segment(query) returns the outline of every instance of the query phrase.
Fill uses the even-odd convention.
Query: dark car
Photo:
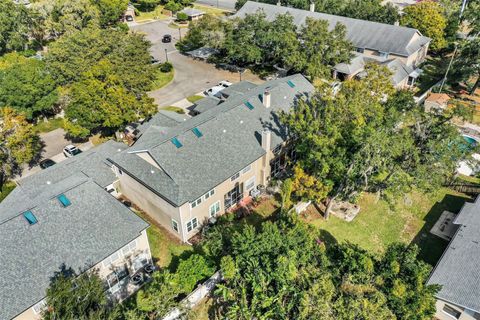
[[[170,43],[172,40],[172,38],[170,34],[167,34],[163,36],[162,41],[164,43]]]
[[[134,21],[133,16],[129,15],[127,15],[126,14],[125,19],[127,22],[131,22]]]
[[[52,166],[56,164],[56,162],[50,159],[45,159],[41,161],[39,165],[42,169],[45,169]]]

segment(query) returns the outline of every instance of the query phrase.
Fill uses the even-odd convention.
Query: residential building
[[[83,272],[96,272],[104,280],[105,288],[111,299],[122,300],[139,288],[129,281],[129,276],[139,272],[147,264],[152,262],[146,231],[149,225],[113,196],[115,176],[106,158],[127,148],[124,144],[111,141],[55,165],[19,181],[18,185],[6,199],[0,203],[0,263],[2,274],[0,281],[0,319],[32,320],[41,319],[40,313],[45,306],[46,291],[55,275],[61,272],[72,271],[77,275]]]
[[[186,14],[188,18],[189,21],[194,21],[200,19],[205,13],[206,12],[193,8],[185,8],[179,12]]]
[[[424,103],[424,107],[426,112],[441,112],[445,110],[447,108],[450,97],[448,94],[442,93],[431,93],[426,99]]]
[[[478,230],[480,229],[480,197],[478,197],[474,203],[465,203],[462,209],[453,222],[458,228],[443,255],[433,271],[427,284],[438,284],[442,286],[441,290],[436,294],[437,301],[436,305],[437,311],[435,315],[435,319],[446,320],[456,319],[465,320],[480,320],[480,234]]]
[[[110,158],[119,180],[120,192],[180,239],[185,242],[198,232],[201,225],[211,218],[221,214],[234,207],[250,194],[259,185],[267,185],[271,176],[279,173],[285,166],[285,153],[288,148],[283,148],[286,138],[285,128],[280,124],[279,112],[288,111],[297,101],[313,92],[313,86],[300,74],[256,85],[248,83],[235,84],[225,90],[228,97],[195,116],[176,125],[163,115],[154,118],[154,124],[147,128],[134,145]]]
[[[242,18],[246,15],[261,11],[265,13],[267,20],[273,20],[277,15],[289,13],[293,18],[294,23],[298,26],[303,26],[307,18],[326,20],[332,30],[339,23],[346,27],[346,39],[350,41],[355,48],[355,52],[350,63],[345,63],[335,66],[333,72],[334,77],[343,80],[362,75],[365,64],[369,62],[380,63],[388,67],[393,73],[392,82],[398,88],[407,88],[413,85],[420,72],[417,68],[425,59],[431,39],[422,35],[418,30],[411,28],[327,14],[314,11],[314,5],[311,6],[310,11],[257,2],[249,1],[234,15]]]

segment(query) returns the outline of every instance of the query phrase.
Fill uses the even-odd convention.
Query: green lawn
[[[182,243],[156,222],[145,214],[141,212],[135,211],[139,216],[150,223],[150,226],[147,230],[147,234],[149,241],[152,256],[156,264],[161,267],[168,267],[174,258],[179,256],[188,251],[193,251],[192,247]]]
[[[204,98],[206,97],[198,95],[197,95],[194,95],[187,97],[187,100],[192,103],[196,103],[195,102]]]
[[[169,111],[175,112],[179,114],[185,114],[185,113],[184,109],[180,108],[181,107],[171,106],[165,106],[167,107],[163,107],[159,109]]]
[[[446,188],[442,188],[435,194],[424,194],[416,192],[408,195],[408,197],[399,199],[397,204],[393,207],[383,200],[377,200],[374,194],[366,194],[360,199],[359,204],[361,210],[358,216],[350,223],[333,216],[327,222],[316,213],[310,214],[311,223],[320,229],[324,241],[348,241],[355,243],[368,250],[379,253],[383,251],[387,245],[397,241],[408,243],[414,242],[420,246],[422,259],[433,265],[438,261],[448,242],[441,239],[429,233],[429,231],[445,209],[457,213],[465,201],[469,197]]]
[[[152,85],[152,89],[150,90],[157,90],[165,86],[171,82],[173,80],[174,76],[174,72],[173,68],[170,72],[163,72],[158,69],[157,73],[157,77],[153,83]]]
[[[139,23],[154,20],[163,20],[168,19],[168,16],[162,14],[163,6],[159,4],[154,10],[150,11],[141,11],[137,10],[137,14],[135,18],[135,21]]]
[[[216,16],[225,16],[231,14],[232,12],[214,7],[213,6],[209,6],[197,4],[195,4],[192,6],[196,9],[203,11],[207,14],[208,14]]]
[[[62,118],[53,118],[55,119],[50,119],[47,121],[39,120],[39,122],[38,123],[34,125],[34,130],[39,133],[44,133],[52,131],[59,128],[63,128],[64,126],[64,119]]]
[[[15,190],[16,184],[12,181],[7,181],[3,186],[1,190],[0,191],[0,202],[4,200],[11,191],[13,191],[14,188]]]

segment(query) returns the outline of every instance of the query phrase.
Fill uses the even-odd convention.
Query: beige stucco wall
[[[134,250],[125,256],[122,253],[123,247],[116,251],[120,256],[119,260],[112,264],[104,265],[105,258],[103,261],[97,264],[89,270],[95,270],[102,279],[105,279],[108,274],[110,274],[115,267],[118,267],[126,264],[128,267],[130,272],[133,273],[134,271],[131,267],[132,259],[138,255],[138,254],[142,253],[147,254],[151,262],[151,254],[147,236],[145,229],[134,241],[136,240],[136,246]],[[13,319],[16,320],[41,320],[41,314],[35,314],[32,307],[26,310]],[[126,244],[129,245],[130,243]]]
[[[458,319],[461,320],[475,320],[480,319],[480,314],[475,317],[474,316],[474,312],[468,310],[450,303],[447,303],[441,300],[437,300],[436,305],[436,312],[435,317],[439,319],[440,320],[449,320],[456,319],[443,311],[442,311],[445,305],[446,304],[447,304],[451,307],[463,313],[461,315]]]

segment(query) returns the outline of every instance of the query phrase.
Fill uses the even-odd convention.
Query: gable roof
[[[453,223],[459,225],[457,232],[444,253],[431,275],[428,284],[439,284],[443,286],[436,296],[440,299],[480,313],[480,232],[480,197],[477,197],[475,203],[465,203],[462,209],[456,218]]]
[[[253,14],[261,9],[266,15],[267,20],[273,20],[277,15],[289,13],[293,18],[294,23],[298,26],[304,25],[307,18],[319,19],[328,21],[329,25],[332,30],[338,22],[346,26],[346,38],[356,47],[386,52],[402,56],[408,56],[415,52],[430,42],[430,38],[424,36],[416,29],[363,20],[356,19],[316,12],[250,1],[247,1],[244,5],[234,16],[243,18],[248,14]]]
[[[234,93],[224,102],[174,127],[161,129],[154,127],[149,128],[132,147],[112,157],[111,161],[162,197],[173,205],[178,206],[195,199],[224,181],[265,154],[265,150],[261,146],[260,136],[263,129],[268,128],[272,133],[272,148],[286,139],[286,134],[278,119],[278,111],[288,111],[297,100],[313,92],[314,88],[302,75],[294,75],[289,77],[266,82],[242,93]],[[259,98],[267,88],[271,94],[271,108],[265,108]],[[135,153],[147,153],[155,163],[147,162]],[[203,136],[198,138],[192,131],[195,127],[202,132]],[[178,148],[171,142],[175,137],[183,145]],[[247,101],[253,106],[253,111],[245,106]],[[290,87],[286,81],[290,81],[296,86]]]
[[[34,207],[29,208],[39,222],[30,226],[21,213],[0,222],[0,262],[2,273],[0,280],[0,319],[11,319],[42,300],[53,276],[64,266],[82,273],[138,237],[148,224],[137,216],[88,177],[78,174],[67,178],[45,188],[51,190],[40,195]],[[63,193],[72,203],[64,208],[56,197]],[[15,188],[16,193],[6,198],[14,197],[23,191],[23,186]],[[0,210],[0,219],[4,213]]]
[[[94,148],[67,159],[48,168],[26,177],[16,182],[18,186],[10,195],[0,203],[0,223],[7,220],[25,210],[35,206],[42,201],[44,197],[52,196],[58,189],[67,188],[77,184],[77,182],[86,178],[91,178],[94,182],[102,187],[106,187],[117,179],[111,168],[111,163],[108,162],[107,158],[126,149],[127,145],[110,140]]]

